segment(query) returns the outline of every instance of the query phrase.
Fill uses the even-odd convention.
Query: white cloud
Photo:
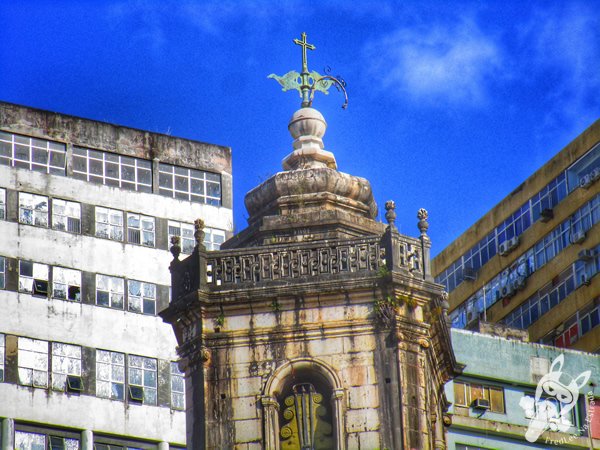
[[[367,44],[363,53],[368,68],[368,75],[373,83],[379,83],[381,87],[414,100],[435,103],[443,102],[475,104],[480,104],[486,100],[489,80],[496,75],[501,67],[503,58],[501,50],[493,38],[487,35],[471,20],[463,20],[453,25],[443,24],[419,25],[412,27],[404,27],[378,40]]]

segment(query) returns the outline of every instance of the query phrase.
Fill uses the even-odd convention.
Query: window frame
[[[110,308],[114,309],[125,310],[125,287],[124,278],[118,277],[102,274],[96,274],[96,305]],[[107,282],[108,289],[99,289],[100,281],[100,277],[104,277],[108,279]],[[99,291],[103,293],[106,292],[107,298],[107,303],[99,303],[98,298]],[[114,306],[113,296],[121,294],[120,306]],[[113,280],[117,280],[120,281],[121,287],[120,291],[117,289],[113,289]]]
[[[107,350],[96,349],[96,396],[100,398],[105,398],[113,400],[125,401],[125,390],[127,378],[126,369],[126,354],[119,352],[115,352]],[[99,393],[99,387],[104,385],[108,386],[110,392],[108,396]],[[108,378],[102,378],[100,366],[107,366]],[[106,354],[108,361],[102,361],[100,356]],[[119,367],[122,372],[122,381],[119,381]],[[122,364],[118,360],[120,357],[122,360]]]
[[[74,269],[56,266],[52,267],[52,298],[68,301],[77,302],[81,302],[81,297],[82,275],[81,271]],[[78,274],[78,283],[70,283],[71,279],[66,279],[63,281],[57,281],[62,271],[65,271],[65,275],[72,274],[70,275]],[[56,284],[65,286],[64,293],[65,291],[65,296],[63,297],[56,295],[57,288]],[[77,288],[75,295],[75,298],[72,298],[71,291],[75,292],[75,288]]]
[[[157,284],[128,279],[127,282],[127,295],[128,311],[140,314],[156,316],[157,310]],[[132,293],[131,287],[135,283],[140,283],[139,291],[139,295]],[[139,311],[133,308],[132,307],[132,299],[139,299],[140,305]],[[147,295],[146,287],[149,287],[152,286],[153,293],[153,297]],[[152,311],[146,311],[146,306],[152,304]]]
[[[471,408],[474,400],[481,398],[489,401],[490,405],[489,411],[498,414],[506,414],[506,407],[504,395],[504,388],[499,386],[491,385],[483,383],[460,380],[454,380],[454,402],[455,406]],[[497,391],[500,395],[501,405],[496,405],[492,397],[492,391]],[[462,387],[464,394],[462,399],[457,398],[457,394],[460,385]],[[473,395],[473,388],[480,389],[482,395]]]
[[[125,232],[124,216],[124,212],[121,210],[99,206],[95,206],[95,237],[122,242],[124,239]],[[99,220],[99,214],[106,214],[106,220]],[[120,216],[120,221],[116,221],[112,220]],[[120,235],[115,234],[119,229]],[[104,231],[99,231],[103,228],[107,229]]]
[[[193,251],[196,245],[195,236],[194,238],[195,229],[194,225],[188,223],[171,220],[168,220],[167,232],[168,234],[168,242],[171,242],[171,238],[174,236],[180,237],[180,241],[181,251],[182,254],[190,255]],[[172,233],[175,229],[179,229],[178,234]]]
[[[221,174],[178,166],[164,163],[159,163],[159,194],[168,197],[197,203],[201,203],[216,206],[221,206],[222,202],[222,179]],[[217,186],[218,194],[209,194],[209,189],[213,189]]]
[[[16,134],[4,131],[0,131],[0,165],[4,165],[50,174],[66,176],[66,161],[67,157],[66,144],[41,138]],[[63,163],[53,164],[57,159]],[[45,160],[41,162],[40,155]]]
[[[156,242],[156,220],[154,217],[145,215],[138,213],[126,212],[127,234],[127,242],[131,244],[139,245],[151,248],[155,248]],[[138,239],[132,239],[133,233],[134,231],[138,233],[139,239],[139,242],[136,242]],[[151,223],[151,228],[147,229],[143,227],[145,223]],[[138,226],[131,225],[132,220],[138,220]],[[151,241],[144,238],[148,235],[151,235]]]
[[[78,234],[81,234],[81,204],[73,201],[55,198],[52,198],[51,219],[52,229],[62,231]],[[68,214],[73,211],[69,211],[70,208],[77,208],[78,215]],[[64,206],[65,210],[62,214],[56,211],[59,210],[58,206]],[[61,219],[64,219],[64,224],[61,224]],[[65,205],[60,205],[61,201]],[[65,228],[61,228],[60,224]]]
[[[48,381],[50,368],[49,361],[49,343],[48,341],[19,336],[17,342],[17,358],[18,380],[20,385],[47,389],[49,385]],[[45,381],[41,384],[36,382],[35,376],[36,372],[45,375]],[[30,381],[24,381],[26,370],[31,374],[28,376]],[[35,363],[46,363],[38,368]],[[43,344],[45,344],[46,350],[42,351]],[[27,342],[27,346],[32,348],[25,348]],[[44,358],[40,355],[46,356]],[[33,347],[39,347],[37,349]]]
[[[67,380],[69,376],[73,376],[82,377],[82,347],[77,345],[69,344],[58,342],[51,342],[51,389],[57,391],[62,391],[64,392],[68,390]],[[67,354],[62,354],[60,345],[66,348],[79,354],[74,356]],[[66,369],[63,367],[66,362]]]
[[[180,370],[177,362],[170,362],[170,392],[171,408],[178,410],[185,410],[185,376],[184,372]],[[181,389],[176,389],[175,383],[181,383]]]
[[[49,206],[50,198],[47,196],[25,192],[18,192],[18,206],[19,210],[18,219],[18,223],[44,228],[48,228],[50,224],[49,219]],[[27,219],[25,212],[30,211],[31,218]],[[45,207],[39,208],[38,207],[43,204],[45,198]],[[29,203],[31,204],[25,204],[25,200],[30,198]]]
[[[138,355],[129,354],[127,358],[127,374],[126,378],[128,387],[132,386],[143,388],[143,405],[158,405],[158,360],[155,358],[151,358]],[[134,380],[138,373],[140,381],[134,381]],[[153,383],[148,382],[150,378],[151,382],[153,377]],[[148,367],[153,366],[154,368]]]
[[[50,285],[49,279],[50,271],[50,265],[24,260],[19,260],[18,292],[25,293],[35,296],[44,297],[48,298]],[[23,266],[26,264],[31,264],[31,275],[23,275]],[[31,289],[29,290],[23,287],[23,280],[31,280]],[[38,289],[36,283],[40,283],[41,288],[45,282],[45,294],[42,289]],[[42,275],[42,271],[45,267],[45,278],[35,275]]]

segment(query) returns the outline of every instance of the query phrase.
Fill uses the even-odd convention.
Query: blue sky
[[[428,209],[435,255],[600,116],[600,1],[552,1],[422,2],[365,1],[360,2],[260,1],[5,1],[0,3],[0,100],[232,147],[234,167],[234,218],[238,231],[246,227],[245,193],[281,168],[281,159],[292,150],[286,123],[300,104],[297,92],[282,92],[278,84],[266,76],[301,69],[301,50],[291,42],[305,31],[316,50],[309,53],[309,69],[321,72],[327,67],[345,79],[350,99],[348,110],[341,110],[342,96],[334,91],[326,97],[317,92],[314,106],[323,113],[329,125],[324,140],[326,149],[335,153],[340,170],[370,179],[382,218],[385,200],[396,200],[399,227],[402,233],[417,235],[416,212],[421,207]]]

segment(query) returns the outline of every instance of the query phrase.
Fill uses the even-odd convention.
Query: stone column
[[[160,161],[159,158],[154,158],[152,161],[152,193],[154,194],[158,194],[159,192],[159,165]]]
[[[83,430],[81,433],[81,444],[80,449],[83,450],[93,450],[94,446],[94,442],[93,433],[91,430]]]
[[[332,401],[333,412],[334,420],[334,432],[336,440],[336,450],[345,450],[346,446],[345,437],[345,428],[343,419],[344,417],[343,406],[344,390],[340,388],[334,390],[331,401]]]
[[[158,445],[158,450],[169,450],[169,444],[166,442],[160,442]]]
[[[15,436],[14,438],[15,433],[14,420],[9,418],[2,419],[2,429],[1,450],[13,450],[15,447]]]
[[[265,396],[261,398],[261,402],[263,409],[264,433],[263,437],[265,450],[280,450],[279,429],[279,413],[278,415],[279,406],[277,400],[273,397]]]
[[[71,143],[67,143],[66,145],[66,149],[65,162],[66,172],[65,172],[67,177],[72,177],[73,175],[73,144]]]

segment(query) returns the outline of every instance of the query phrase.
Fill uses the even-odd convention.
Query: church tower
[[[272,76],[286,89],[298,89],[303,106],[293,114],[288,127],[293,138],[293,150],[283,161],[283,169],[248,193],[245,200],[250,226],[225,243],[219,251],[205,251],[200,220],[196,225],[196,248],[191,256],[179,261],[180,244],[174,237],[172,249],[172,302],[161,316],[174,327],[186,381],[188,449],[308,450],[445,449],[446,402],[443,386],[458,371],[450,343],[446,301],[442,286],[434,283],[430,269],[430,245],[426,210],[418,211],[420,237],[401,236],[394,224],[394,202],[385,203],[387,226],[375,220],[377,209],[368,180],[338,171],[334,154],[324,149],[323,138],[327,125],[321,113],[311,106],[315,90],[326,90],[340,80],[308,71],[305,50],[314,48],[303,39],[294,41],[304,49],[302,73],[292,71],[282,77]]]

